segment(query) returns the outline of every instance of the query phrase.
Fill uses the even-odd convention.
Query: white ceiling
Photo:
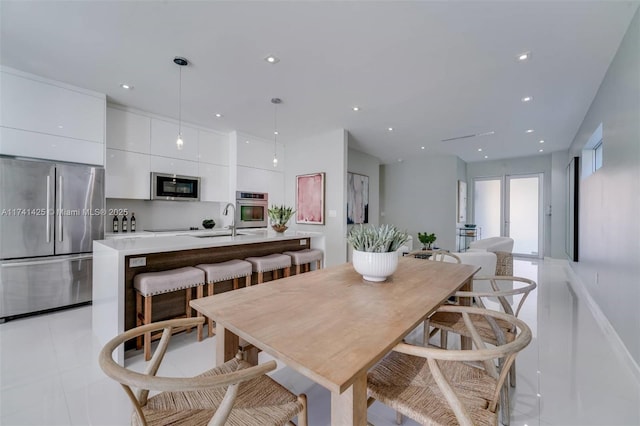
[[[274,113],[270,98],[277,96],[284,100],[278,108],[279,141],[290,144],[303,137],[342,127],[351,133],[350,146],[378,157],[384,163],[437,152],[456,154],[466,162],[533,155],[566,149],[572,141],[637,8],[639,2],[520,1],[476,2],[225,2],[155,1],[151,2],[47,1],[0,1],[0,61],[4,65],[107,94],[109,101],[177,119],[178,112],[178,66],[173,63],[174,56],[185,56],[192,64],[183,69],[183,121],[225,131],[237,130],[266,139],[272,139]],[[496,134],[446,142],[441,139],[491,131]],[[533,53],[530,61],[519,63],[515,57],[524,50]],[[281,59],[273,66],[262,59],[272,53]],[[126,82],[136,87],[128,92],[118,86]],[[521,103],[522,96],[534,96],[533,103]],[[355,105],[362,107],[358,113],[350,109]]]

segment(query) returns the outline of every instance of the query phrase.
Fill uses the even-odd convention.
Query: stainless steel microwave
[[[194,177],[151,172],[151,200],[189,201],[200,201],[200,187],[201,181],[199,177]]]

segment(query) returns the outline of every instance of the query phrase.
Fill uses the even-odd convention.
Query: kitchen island
[[[135,292],[133,288],[133,277],[139,273],[166,270],[205,263],[214,263],[234,259],[243,259],[250,256],[259,256],[291,250],[298,250],[306,248],[316,248],[325,251],[325,239],[322,233],[291,231],[279,233],[269,230],[240,230],[236,236],[221,235],[219,231],[199,231],[170,236],[156,236],[143,238],[135,236],[113,239],[93,241],[93,295],[92,328],[100,343],[104,344],[113,337],[135,326]],[[170,315],[184,306],[184,296],[182,292],[156,296],[158,309],[154,308],[154,322],[159,317]],[[117,353],[117,361],[122,363],[124,359],[124,352],[121,347]],[[217,288],[216,292],[230,290],[229,286]]]

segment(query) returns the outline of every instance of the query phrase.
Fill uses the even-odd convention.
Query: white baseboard
[[[634,376],[635,380],[640,384],[640,366],[634,359],[628,350],[626,346],[606,316],[602,311],[597,303],[593,298],[580,278],[574,271],[567,260],[562,260],[565,266],[571,287],[578,296],[585,304],[593,316],[596,322],[602,331],[607,341],[621,363],[627,366]]]

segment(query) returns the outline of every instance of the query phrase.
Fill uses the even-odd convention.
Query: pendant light
[[[184,143],[182,136],[181,129],[181,91],[182,93],[181,86],[181,71],[183,67],[188,65],[188,59],[181,57],[174,57],[173,62],[179,66],[179,129],[177,137],[176,144],[178,150],[182,150]]]
[[[273,163],[273,167],[277,167],[278,163],[277,152],[277,137],[278,133],[277,126],[277,105],[283,102],[280,98],[272,98],[270,103],[274,104],[274,150]]]

